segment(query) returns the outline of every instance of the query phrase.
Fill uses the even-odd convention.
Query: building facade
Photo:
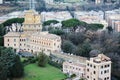
[[[89,59],[91,60],[87,60],[86,63],[86,76],[87,80],[111,80],[111,62],[110,58],[109,58],[106,56],[102,54],[100,54],[96,57],[92,58]]]
[[[115,28],[113,29],[117,32],[120,32],[120,21],[116,21],[115,24]]]
[[[78,76],[80,77],[78,78],[85,78],[87,80],[111,80],[111,62],[110,58],[102,54],[100,54],[96,57],[90,58],[90,60],[86,60],[86,62],[84,64],[80,62],[79,63],[73,62],[64,62],[63,65],[63,72],[69,74],[69,75],[76,74]]]
[[[36,12],[32,10],[30,10],[26,12],[25,15],[25,20],[23,24],[22,29],[23,32],[9,32],[5,35],[4,36],[4,46],[7,47],[12,47],[16,50],[14,51],[21,51],[19,50],[26,51],[33,53],[37,53],[43,51],[47,54],[49,55],[49,54],[53,52],[57,52],[61,51],[61,37],[53,34],[49,34],[48,32],[42,32],[41,29],[42,31],[42,26],[41,19],[40,15]]]
[[[80,78],[85,77],[85,64],[76,63],[70,62],[64,62],[63,65],[63,73],[69,74],[70,75],[74,74],[78,77]]]

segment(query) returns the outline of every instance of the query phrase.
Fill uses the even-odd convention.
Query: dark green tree
[[[10,79],[14,78],[21,77],[23,76],[23,67],[21,61],[20,63],[20,59],[19,56],[17,56],[12,48],[8,48],[0,47],[0,61],[1,67],[4,67],[0,69],[4,70],[2,71],[5,73],[0,75],[2,76]],[[0,79],[1,80],[6,80],[4,79]]]
[[[65,28],[69,28],[73,30],[71,31],[74,31],[75,33],[75,31],[78,27],[80,25],[80,21],[76,19],[71,19],[63,21],[62,22],[62,27]]]
[[[67,53],[71,53],[69,54],[73,53],[76,48],[76,47],[72,42],[65,40],[67,41],[63,41],[62,46],[62,48],[63,52]]]
[[[48,57],[45,53],[41,52],[40,52],[38,56],[38,66],[43,67],[45,67],[48,62],[49,58]]]
[[[97,31],[99,29],[103,29],[104,25],[100,24],[87,24],[86,29],[89,30]]]
[[[48,20],[47,22],[46,20],[43,24],[43,26],[46,26],[51,24],[51,23],[55,24],[60,22],[56,20]]]
[[[57,29],[53,29],[48,32],[54,34],[59,35],[64,35],[66,33],[62,30]]]

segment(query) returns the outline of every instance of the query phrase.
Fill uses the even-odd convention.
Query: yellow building
[[[28,10],[30,11],[26,11],[25,14],[25,20],[23,24],[23,31],[33,31],[31,32],[36,31],[41,31],[42,29],[41,17],[37,12],[33,10]]]
[[[32,10],[28,10],[30,11],[26,11],[25,14],[25,20],[22,27],[23,28],[23,32],[8,32],[4,37],[4,46],[7,47],[12,47],[17,51],[22,50],[34,53],[37,53],[43,51],[47,54],[49,55],[50,53],[55,52],[60,52],[61,50],[61,37],[53,34],[49,34],[48,32],[42,32],[41,29],[42,31],[42,26],[41,19],[40,15],[36,12]]]

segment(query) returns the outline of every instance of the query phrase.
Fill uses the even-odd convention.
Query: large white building
[[[49,55],[49,53],[53,52],[57,52],[61,51],[61,37],[53,34],[49,34],[48,32],[43,32],[41,31],[42,29],[41,17],[38,13],[33,10],[28,10],[30,11],[26,11],[25,14],[25,20],[23,24],[22,29],[23,32],[8,32],[4,37],[4,46],[7,47],[12,47],[17,51],[21,50],[28,51],[33,53],[37,53],[43,51],[47,54]]]
[[[64,11],[60,12],[43,12],[41,13],[42,19],[43,22],[49,20],[55,20],[60,21],[60,22],[64,20],[71,19],[72,18],[71,14],[67,11]]]
[[[78,75],[76,76],[80,78],[85,78],[87,80],[111,80],[111,62],[110,58],[102,54],[100,54],[96,57],[90,58],[90,60],[86,60],[86,62],[84,64],[80,62],[64,62],[63,65],[63,72],[70,75],[74,74]]]
[[[83,21],[89,24],[93,23],[94,24],[103,24],[104,26],[104,30],[108,25],[108,24],[104,19],[104,12],[102,11],[97,11],[99,12],[93,11],[85,12],[87,11],[79,12],[81,11],[77,12],[74,12],[74,17],[79,20],[82,21]]]

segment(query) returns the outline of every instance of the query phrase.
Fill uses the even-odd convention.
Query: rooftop
[[[52,39],[57,39],[61,37],[54,34],[51,34],[46,31],[43,32],[39,32],[32,34],[33,38],[35,36],[39,37]]]

